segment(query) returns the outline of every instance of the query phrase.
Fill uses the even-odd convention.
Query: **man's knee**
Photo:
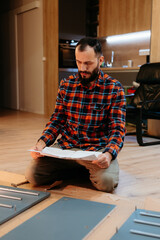
[[[117,187],[118,183],[118,176],[114,177],[116,176],[113,177],[113,176],[109,174],[105,175],[101,174],[103,175],[99,175],[96,179],[91,179],[91,181],[94,187],[97,187],[95,188],[101,191],[108,192],[113,192],[113,190]]]
[[[25,178],[34,186],[38,186],[47,185],[53,183],[54,179],[51,176],[47,175],[49,176],[44,175],[34,172],[31,170],[32,171],[27,170],[25,174]]]
[[[38,166],[37,162],[39,161],[32,160],[27,169],[26,168],[25,177],[33,186],[38,186],[43,185],[47,178],[44,176],[45,175],[41,173],[41,170],[40,172]]]

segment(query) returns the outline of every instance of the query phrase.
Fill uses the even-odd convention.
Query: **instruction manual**
[[[38,152],[43,155],[52,157],[65,159],[78,160],[82,160],[91,161],[96,160],[99,154],[101,154],[101,152],[91,151],[84,151],[80,150],[76,151],[70,150],[64,150],[51,147],[45,147],[42,151],[30,150],[28,151],[37,152]]]

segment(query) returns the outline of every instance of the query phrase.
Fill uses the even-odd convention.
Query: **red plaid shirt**
[[[98,78],[91,87],[83,86],[80,81],[78,75],[71,76],[67,79],[62,80],[59,89],[56,103],[55,110],[49,122],[46,126],[40,139],[41,139],[45,142],[47,146],[51,145],[55,140],[60,133],[62,137],[57,141],[62,149],[69,149],[75,147],[84,150],[96,151],[105,148],[104,152],[110,152],[114,160],[122,147],[125,133],[125,95],[121,84],[116,80],[101,71]]]

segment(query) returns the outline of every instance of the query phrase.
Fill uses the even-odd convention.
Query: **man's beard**
[[[80,81],[81,81],[82,85],[87,86],[93,81],[97,79],[99,74],[99,68],[97,67],[91,72],[93,73],[85,71],[80,71],[78,72]],[[90,74],[90,77],[89,78],[85,78],[84,76],[84,79],[81,75],[81,73],[82,73]]]

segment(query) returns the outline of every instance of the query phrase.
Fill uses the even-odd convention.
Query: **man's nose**
[[[80,71],[86,71],[87,69],[85,64],[81,64],[81,68]]]

